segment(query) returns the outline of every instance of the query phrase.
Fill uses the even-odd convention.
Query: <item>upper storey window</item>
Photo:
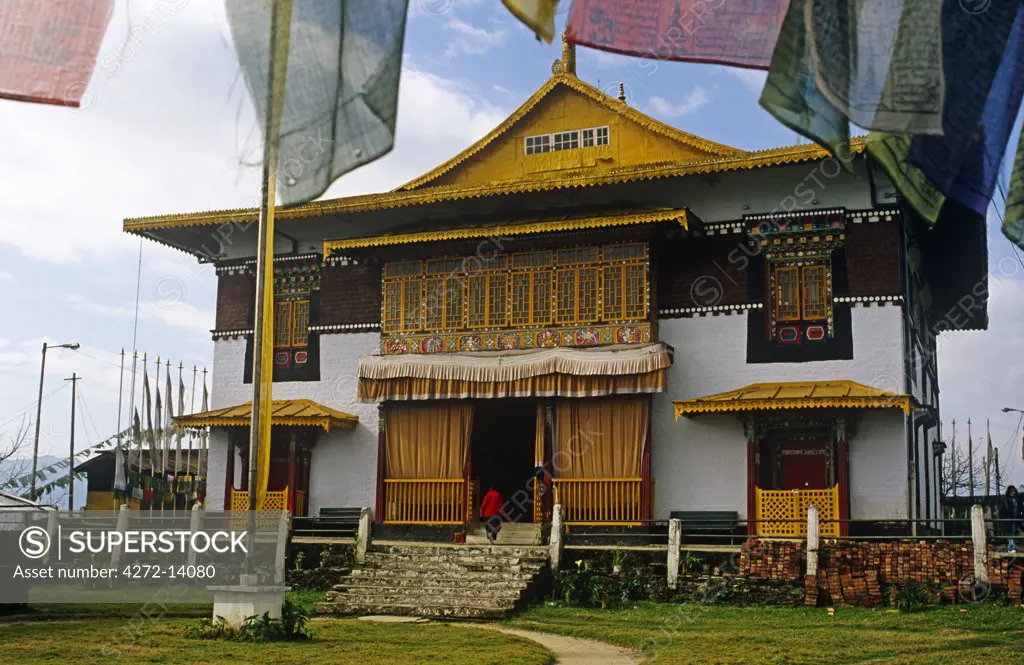
[[[645,242],[618,245],[582,247],[568,249],[524,252],[486,257],[450,258],[385,264],[383,277],[383,332],[392,333],[457,331],[643,321],[648,313],[648,249]]]
[[[608,126],[587,128],[526,137],[524,141],[524,153],[528,155],[558,151],[577,149],[584,147],[605,146],[609,145],[610,131]]]
[[[750,234],[757,243],[767,262],[767,280],[765,298],[765,308],[767,312],[767,337],[769,341],[781,344],[796,344],[825,341],[832,338],[835,332],[833,305],[832,253],[844,242],[845,228],[841,212],[825,213],[812,215],[778,218],[766,216],[751,229]]]

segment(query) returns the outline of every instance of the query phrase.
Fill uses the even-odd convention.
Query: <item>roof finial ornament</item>
[[[575,76],[576,74],[576,57],[575,44],[570,43],[567,38],[567,33],[563,31],[561,36],[562,38],[562,44],[561,73],[569,74]]]
[[[619,85],[618,100],[621,102],[626,103],[626,94],[624,84],[622,81]]]

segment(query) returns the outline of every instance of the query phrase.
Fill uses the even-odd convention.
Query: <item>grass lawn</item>
[[[554,662],[550,652],[533,642],[488,631],[445,624],[381,624],[350,619],[314,621],[312,625],[314,640],[302,642],[255,644],[187,639],[182,636],[183,629],[194,619],[172,618],[130,625],[124,618],[94,618],[42,622],[0,623],[0,661],[5,665],[20,665],[105,663],[184,665],[250,663],[272,663],[276,665],[420,665],[424,663],[442,663],[456,665],[548,665]]]
[[[302,642],[258,644],[185,639],[182,632],[199,617],[210,616],[211,605],[170,605],[168,614],[161,618],[147,618],[138,605],[35,605],[27,615],[0,617],[0,664],[5,665],[74,665],[90,663],[114,664],[211,665],[242,663],[271,663],[275,665],[418,665],[429,663],[460,665],[550,665],[554,660],[551,652],[531,641],[483,630],[448,624],[383,624],[347,619],[314,620],[311,624],[313,640]],[[324,595],[319,592],[293,592],[288,595],[292,602],[310,607]]]
[[[595,639],[635,649],[650,655],[644,665],[735,663],[833,664],[874,662],[895,663],[980,663],[1016,663],[1024,660],[1024,609],[983,604],[932,608],[921,613],[903,614],[890,609],[840,608],[830,617],[825,609],[678,605],[638,603],[616,610],[588,610],[541,605],[506,622],[511,627]]]

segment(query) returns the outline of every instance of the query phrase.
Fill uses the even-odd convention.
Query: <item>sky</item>
[[[40,452],[63,455],[68,449],[71,396],[67,376],[80,374],[76,448],[92,445],[117,431],[121,349],[147,352],[151,379],[155,357],[184,367],[186,390],[192,386],[192,367],[211,368],[216,280],[213,269],[178,251],[150,242],[141,242],[121,232],[124,217],[255,206],[259,195],[259,130],[234,56],[222,3],[218,0],[119,0],[81,110],[0,101],[0,305],[0,448],[24,420],[34,418],[42,343],[80,342],[79,351],[52,349],[47,355]],[[338,180],[323,198],[389,190],[449,158],[489,131],[545,82],[561,46],[539,42],[495,0],[410,0],[395,148],[391,154]],[[1002,405],[1024,409],[1024,265],[999,231],[996,213],[990,213],[990,327],[988,331],[944,333],[940,336],[939,365],[944,438],[949,439],[954,417],[961,443],[970,417],[975,438],[983,436],[987,418],[1007,476],[1024,484],[1019,414],[1001,414]],[[582,48],[577,53],[579,77],[614,95],[622,82],[630,104],[656,118],[711,140],[751,150],[803,142],[757,106],[763,73],[706,65],[641,61]],[[134,326],[138,290],[138,326]]]

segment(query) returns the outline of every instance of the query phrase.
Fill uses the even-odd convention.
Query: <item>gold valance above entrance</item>
[[[363,356],[359,365],[359,398],[371,402],[401,400],[505,398],[510,397],[587,397],[664,392],[666,385],[665,371],[673,361],[664,343],[638,345],[614,345],[591,349],[560,348],[524,350],[379,356]]]
[[[812,409],[833,408],[862,409],[899,408],[908,414],[917,403],[910,395],[891,392],[868,386],[849,380],[815,381],[756,383],[731,391],[675,402],[676,419],[683,415],[692,416],[703,413],[748,412],[787,409]]]
[[[328,431],[334,428],[354,428],[358,422],[358,416],[336,410],[307,399],[272,400],[271,426],[285,426],[318,427]],[[251,421],[252,411],[252,402],[247,402],[240,405],[211,410],[172,418],[176,428],[194,427],[248,427]]]

